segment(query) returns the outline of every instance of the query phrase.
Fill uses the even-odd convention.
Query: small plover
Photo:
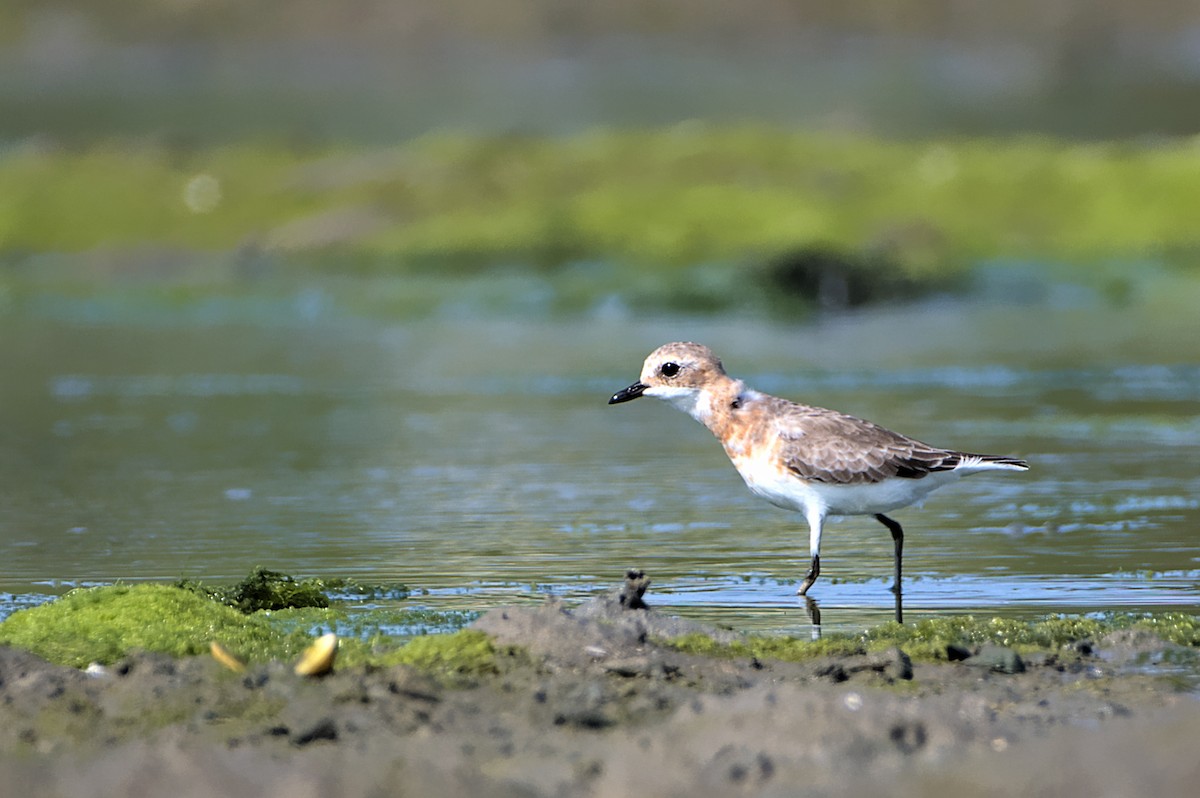
[[[923,500],[932,490],[972,473],[995,470],[1025,471],[1029,467],[1024,460],[1008,456],[974,454],[932,446],[854,416],[827,409],[799,404],[749,389],[742,382],[727,375],[719,358],[707,347],[694,343],[670,343],[658,348],[646,358],[639,380],[610,397],[609,404],[622,403],[644,395],[662,399],[704,424],[721,442],[728,457],[753,493],[782,508],[802,512],[809,526],[811,565],[797,593],[804,596],[820,574],[820,549],[824,524],[828,516],[872,515],[889,530],[894,542],[894,591],[897,596],[897,620],[901,620],[900,596],[903,528],[885,513]]]

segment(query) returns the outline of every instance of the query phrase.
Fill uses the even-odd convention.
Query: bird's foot
[[[820,572],[820,567],[819,556],[814,556],[811,562],[811,566],[796,594],[804,596],[819,576]]]

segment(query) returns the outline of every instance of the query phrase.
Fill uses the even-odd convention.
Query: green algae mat
[[[236,586],[220,588],[200,586],[193,583],[117,585],[77,589],[52,602],[15,613],[0,623],[0,643],[25,649],[55,663],[79,667],[93,663],[110,664],[138,650],[180,657],[207,654],[214,640],[238,658],[251,663],[296,659],[321,631],[336,628],[342,633],[337,661],[342,665],[370,664],[382,666],[406,663],[434,673],[460,674],[493,672],[495,650],[486,635],[468,630],[407,638],[390,636],[379,630],[405,622],[462,626],[473,616],[446,613],[435,619],[427,611],[383,611],[354,618],[317,590],[318,580],[294,580],[284,574],[258,569]],[[257,594],[258,609],[244,604],[247,591]],[[240,596],[245,610],[229,605]]]
[[[390,635],[383,630],[398,620],[396,610],[351,614],[323,593],[318,580],[299,580],[264,569],[258,569],[233,587],[200,586],[193,583],[117,585],[75,590],[50,603],[16,612],[0,624],[0,643],[25,649],[55,663],[83,667],[91,663],[110,664],[138,650],[180,657],[207,654],[213,640],[245,662],[292,661],[323,631],[337,628],[341,637],[340,666],[408,664],[433,673],[468,675],[496,672],[496,657],[505,654],[486,635],[469,629],[410,637]],[[1053,650],[1125,629],[1144,630],[1173,645],[1200,648],[1200,616],[1174,612],[1153,614],[1113,614],[1100,617],[1058,616],[1030,622],[999,618],[948,617],[922,620],[912,625],[889,623],[855,634],[833,634],[816,641],[758,634],[730,644],[718,643],[704,634],[693,634],[663,643],[681,651],[706,656],[798,660],[899,647],[915,659],[946,660],[949,647],[995,644],[1021,651]],[[450,620],[461,627],[474,616],[460,615]],[[256,606],[246,602],[246,593],[256,594]],[[430,620],[420,609],[412,617]]]

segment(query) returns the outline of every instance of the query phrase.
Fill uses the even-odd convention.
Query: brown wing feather
[[[919,479],[933,472],[954,469],[962,459],[962,454],[928,445],[859,418],[819,408],[793,404],[780,399],[782,412],[778,419],[778,430],[784,446],[782,453],[787,468],[803,479],[839,484],[858,484],[878,482],[893,477]]]

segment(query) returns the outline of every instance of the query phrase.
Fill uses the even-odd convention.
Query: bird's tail
[[[1025,460],[1009,456],[992,455],[965,453],[958,453],[960,460],[956,469],[968,472],[991,470],[1008,470],[1023,471],[1028,470],[1029,466]]]

